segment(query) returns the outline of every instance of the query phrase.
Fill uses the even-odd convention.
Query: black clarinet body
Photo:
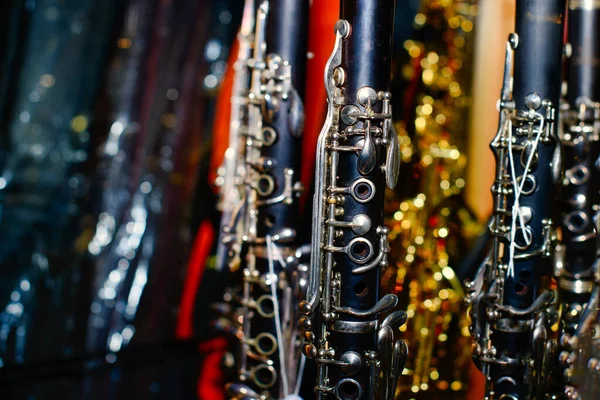
[[[561,137],[564,151],[565,169],[562,195],[562,239],[564,251],[560,258],[558,277],[558,282],[563,303],[563,334],[572,335],[583,308],[589,299],[593,283],[592,267],[595,259],[596,239],[593,221],[594,211],[600,200],[598,193],[600,176],[596,163],[600,154],[600,148],[598,127],[600,91],[600,82],[596,66],[600,59],[600,23],[600,8],[592,9],[571,6],[569,13],[568,39],[572,52],[569,62],[567,82],[567,101],[562,113],[563,121],[563,131]]]
[[[383,209],[385,186],[395,187],[399,159],[397,137],[391,122],[391,95],[388,90],[390,82],[392,36],[394,0],[342,0],[341,5],[341,19],[335,24],[336,42],[325,72],[325,83],[329,102],[328,115],[318,141],[310,274],[306,301],[300,304],[305,315],[299,320],[305,336],[304,355],[317,361],[318,379],[315,389],[318,399],[390,399],[394,396],[397,379],[404,364],[407,350],[404,342],[395,340],[395,334],[407,318],[403,311],[392,312],[380,323],[380,315],[390,312],[398,303],[395,295],[379,295],[381,269],[387,267],[388,231],[383,224]]]
[[[500,120],[498,133],[490,145],[497,161],[496,175],[493,187],[494,207],[490,230],[492,241],[489,253],[473,281],[468,284],[474,335],[473,353],[476,363],[486,377],[486,399],[543,399],[549,373],[550,357],[555,353],[556,343],[552,340],[550,327],[556,322],[557,314],[553,305],[554,295],[551,289],[551,281],[554,269],[551,257],[555,238],[552,219],[554,215],[554,193],[560,183],[561,173],[561,155],[556,122],[560,96],[562,46],[565,0],[517,0],[516,5],[516,32],[510,35],[507,47],[504,81],[500,104]]]
[[[598,99],[600,91],[600,77],[598,73],[600,48],[600,7],[597,3],[583,0],[571,0],[569,4],[568,19],[568,41],[571,48],[568,65],[568,83],[567,94],[568,104],[576,106],[578,98]]]
[[[274,165],[268,170],[275,183],[274,192],[278,194],[293,188],[285,183],[292,175],[297,182],[299,178],[302,155],[301,151],[304,115],[303,100],[305,88],[307,41],[308,35],[302,33],[308,23],[308,0],[271,0],[267,24],[266,47],[272,66],[275,61],[283,71],[289,66],[285,73],[292,75],[278,78],[286,80],[291,86],[286,89],[286,99],[275,99],[273,107],[279,108],[275,113],[266,108],[264,113],[273,113],[273,118],[263,117],[263,130],[272,129],[276,134],[276,139],[273,144],[262,148],[261,155],[267,163],[271,160]],[[274,235],[287,228],[294,227],[298,225],[299,203],[288,201],[263,205],[260,210],[264,218],[258,220],[257,231],[259,236]]]
[[[545,110],[556,109],[560,101],[562,44],[565,0],[518,0],[516,11],[516,29],[518,44],[514,54],[513,99],[516,110],[524,113],[530,110],[543,110],[543,101],[550,102]],[[550,228],[545,222],[551,218],[554,206],[552,201],[560,166],[555,163],[556,150],[558,143],[556,139],[556,126],[553,115],[547,119],[553,126],[547,138],[542,137],[532,164],[530,175],[534,180],[526,179],[520,203],[521,207],[528,207],[532,214],[530,221],[526,226],[532,230],[532,244],[526,249],[517,251],[516,255],[528,255],[547,245],[547,236],[544,231]],[[505,287],[505,304],[518,308],[525,308],[530,306],[540,293],[539,276],[551,276],[553,270],[551,258],[531,254],[534,256],[520,258],[514,261],[514,278],[507,280]],[[529,126],[524,124],[512,130],[517,144],[527,146],[518,156],[524,161],[530,153],[532,133],[528,131]],[[516,176],[523,176],[524,170],[523,162],[516,162]],[[524,238],[524,234],[517,232],[516,241]],[[535,185],[531,194],[527,194],[530,185]]]
[[[299,331],[294,323],[299,316],[298,309],[306,268],[301,264],[303,251],[296,233],[299,213],[298,199],[303,189],[299,180],[304,117],[303,100],[307,46],[308,0],[270,0],[257,3],[252,59],[247,62],[250,69],[250,87],[247,99],[247,130],[242,130],[244,149],[244,208],[240,220],[242,225],[241,264],[243,278],[242,291],[239,295],[242,308],[242,322],[237,336],[240,340],[237,381],[227,385],[228,395],[235,399],[280,399],[298,392],[301,378],[298,372],[300,363]]]
[[[568,49],[569,57],[566,76],[567,94],[561,111],[562,123],[561,140],[563,147],[565,163],[565,175],[563,179],[562,202],[562,240],[557,257],[557,275],[562,304],[560,332],[559,376],[557,380],[557,391],[560,395],[566,384],[565,396],[569,399],[591,398],[578,396],[587,394],[579,392],[583,385],[581,365],[589,363],[581,350],[582,338],[595,336],[591,333],[598,321],[597,315],[598,299],[593,293],[597,291],[597,260],[598,243],[594,220],[600,204],[600,75],[598,69],[600,65],[600,5],[589,1],[570,1],[569,5],[568,24]]]
[[[340,66],[346,73],[347,77],[342,94],[344,99],[344,104],[357,104],[357,93],[364,87],[387,91],[390,83],[392,30],[394,0],[385,1],[341,1],[341,19],[349,21],[351,26],[351,36],[342,42],[342,61]],[[336,253],[333,258],[337,270],[340,274],[339,285],[339,306],[361,310],[367,310],[374,306],[380,298],[379,289],[379,268],[360,275],[346,272],[361,266],[342,253]],[[374,197],[368,202],[362,203],[350,198],[346,198],[342,207],[345,216],[366,215],[381,225],[383,221],[383,210],[385,179],[383,171],[379,168],[374,168],[366,176],[374,185],[374,190],[366,186],[360,186],[357,190]],[[329,341],[335,344],[336,353],[343,354],[350,351],[360,354],[366,349],[372,349],[374,342],[373,332],[368,332],[349,335],[348,332],[332,330]],[[337,180],[337,186],[349,187],[363,176],[358,169],[358,157],[339,157]],[[332,381],[339,382],[346,376],[340,369],[331,368],[329,372]],[[369,370],[363,367],[354,378],[357,382],[369,382]],[[373,228],[363,236],[371,243],[378,243],[380,235]],[[342,243],[350,243],[357,235],[353,230],[343,230]],[[349,383],[340,387],[342,396],[351,395],[358,389]],[[356,142],[363,139],[358,135],[348,138],[348,146],[356,146]],[[358,255],[369,250],[358,243],[353,251]],[[340,124],[340,132],[352,126],[342,117]],[[374,112],[382,113],[381,100],[371,107]],[[353,322],[360,322],[361,318],[350,315],[343,319]],[[369,393],[366,386],[362,393]]]

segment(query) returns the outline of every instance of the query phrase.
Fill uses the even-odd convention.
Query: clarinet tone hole
[[[257,299],[256,304],[256,308],[259,314],[265,318],[274,318],[274,305],[272,297],[268,295],[263,295]]]
[[[354,257],[359,260],[364,260],[369,257],[370,253],[370,250],[367,244],[361,241],[362,242],[357,242],[352,245],[351,248],[351,252]]]
[[[373,246],[369,240],[359,237],[352,240],[349,244],[344,250],[353,263],[359,264],[363,264],[367,263],[373,254]]]
[[[354,292],[357,297],[363,297],[367,295],[369,291],[369,286],[364,282],[362,281],[357,283],[354,287]]]
[[[263,389],[267,389],[273,386],[277,379],[277,375],[275,370],[272,366],[264,365],[266,364],[261,364],[254,369],[253,374],[255,384],[259,387]]]
[[[565,224],[568,230],[574,233],[581,233],[585,229],[588,224],[588,216],[582,211],[578,210],[565,215]]]
[[[375,193],[375,189],[372,182],[364,178],[361,178],[353,183],[352,188],[352,196],[357,202],[361,203],[365,203],[369,201],[373,198]]]
[[[274,187],[274,182],[272,178],[270,176],[266,175],[261,175],[258,179],[256,189],[259,195],[263,196],[268,196],[273,193]]]
[[[267,356],[274,354],[277,349],[277,342],[274,336],[268,333],[263,332],[257,335],[255,339],[255,347],[258,352],[262,355]]]
[[[272,146],[275,142],[277,135],[274,129],[270,127],[264,127],[262,131],[262,137],[263,145],[266,146]]]
[[[584,166],[578,166],[572,172],[569,177],[570,178],[569,180],[571,184],[576,185],[580,185],[584,183],[588,180],[589,174],[589,170]]]
[[[522,187],[522,192],[520,192],[524,195],[530,195],[535,191],[537,184],[536,186],[535,178],[531,175],[527,175]],[[522,175],[518,180],[518,184],[520,185],[522,180]]]
[[[343,379],[336,385],[335,390],[336,396],[338,400],[358,400],[362,395],[362,388],[356,380],[348,378]]]
[[[515,232],[515,240],[514,238],[515,247],[519,250],[526,250],[531,244],[533,240],[533,233],[530,227],[525,227],[525,231],[519,227]]]
[[[362,198],[367,197],[369,192],[369,188],[368,185],[362,184],[361,184],[357,186],[357,195],[361,197]]]

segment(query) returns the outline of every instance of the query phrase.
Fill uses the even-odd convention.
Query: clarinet
[[[561,338],[565,340],[561,342],[564,350],[560,354],[559,360],[564,368],[564,398],[568,400],[594,400],[599,398],[600,394],[600,321],[599,317],[600,293],[600,210],[596,208],[593,220],[596,237],[596,249],[595,260],[591,268],[591,289],[586,304],[581,305],[582,310],[576,309],[580,314],[576,325],[572,324],[571,330],[563,334]],[[563,332],[567,330],[563,326]]]
[[[219,190],[219,195],[217,207],[221,213],[220,227],[216,253],[216,269],[221,272],[228,266],[235,271],[239,269],[241,246],[240,218],[243,212],[244,203],[243,198],[244,162],[244,139],[243,132],[248,130],[248,108],[247,99],[250,88],[250,72],[249,61],[252,55],[253,37],[252,37],[255,21],[255,0],[245,0],[241,26],[237,37],[239,46],[237,59],[233,66],[234,72],[234,79],[232,87],[229,139],[229,145],[225,153],[222,165],[219,169],[215,183]]]
[[[561,155],[555,120],[560,97],[562,42],[565,0],[521,0],[516,2],[516,32],[510,35],[507,43],[503,86],[500,102],[499,130],[491,145],[497,163],[495,179],[492,189],[494,207],[490,227],[491,243],[488,255],[476,273],[474,281],[467,284],[471,309],[474,360],[486,378],[485,399],[519,400],[545,398],[545,387],[549,372],[549,360],[556,347],[550,328],[558,318],[553,308],[554,293],[550,290],[553,265],[551,258],[555,237],[551,218],[553,211],[553,194],[561,179]]]
[[[560,348],[559,361],[566,387],[565,394],[568,399],[592,398],[589,393],[580,389],[585,386],[582,371],[589,360],[583,353],[585,348],[593,347],[589,339],[598,325],[598,257],[597,228],[594,223],[594,216],[600,208],[600,110],[600,75],[597,71],[597,63],[600,57],[600,5],[591,1],[571,1],[569,5],[568,48],[570,54],[567,79],[567,95],[561,112],[562,122],[560,137],[563,147],[565,162],[565,175],[563,182],[562,244],[559,249],[556,265],[556,274],[562,302]],[[594,373],[594,369],[590,364],[590,372]],[[595,372],[597,380],[599,368]]]
[[[238,51],[236,60],[233,64],[233,79],[231,90],[228,145],[214,183],[218,189],[217,200],[217,209],[220,213],[219,229],[215,255],[215,269],[218,277],[225,281],[222,299],[210,305],[216,319],[209,321],[212,332],[225,338],[228,342],[228,351],[224,354],[221,364],[221,371],[226,382],[237,376],[237,359],[235,355],[235,344],[239,343],[240,320],[244,311],[239,294],[242,289],[242,270],[240,272],[242,243],[242,216],[244,208],[244,145],[245,141],[243,133],[249,131],[248,122],[248,98],[250,87],[250,71],[249,62],[252,57],[253,39],[256,9],[254,0],[244,0],[241,24],[237,36]]]
[[[383,209],[385,186],[393,188],[397,180],[400,155],[397,136],[392,124],[391,95],[387,90],[390,83],[392,24],[395,4],[393,0],[342,0],[341,5],[341,18],[335,25],[336,41],[325,70],[325,85],[328,98],[327,117],[318,139],[315,178],[310,269],[306,298],[299,306],[304,314],[299,322],[304,335],[303,354],[317,362],[317,383],[315,389],[318,399],[393,399],[398,378],[406,361],[407,347],[404,342],[395,340],[395,334],[406,319],[404,311],[394,311],[380,322],[379,316],[392,310],[398,302],[396,295],[379,296],[381,269],[387,266],[388,230],[383,224]]]
[[[242,271],[242,293],[238,296],[242,308],[241,325],[236,337],[241,340],[237,364],[237,380],[226,385],[227,394],[235,399],[278,399],[299,394],[302,365],[299,332],[294,321],[298,319],[298,302],[304,291],[303,284],[306,280],[306,269],[300,263],[306,250],[299,245],[295,228],[299,209],[297,200],[303,189],[299,181],[300,153],[304,119],[303,101],[300,95],[304,90],[307,35],[298,34],[306,31],[309,1],[283,0],[261,1],[256,8],[253,54],[247,63],[250,69],[250,89],[245,100],[247,107],[247,130],[241,131],[244,138],[243,180],[240,184],[243,197],[243,214],[239,218],[242,237],[240,256]]]

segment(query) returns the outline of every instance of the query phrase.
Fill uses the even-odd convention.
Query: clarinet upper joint
[[[553,225],[549,196],[562,177],[562,155],[557,130],[558,85],[543,86],[558,77],[539,71],[541,79],[536,80],[529,70],[521,70],[534,44],[530,37],[513,33],[509,37],[506,47],[504,78],[499,107],[499,128],[490,145],[496,160],[495,180],[492,189],[494,207],[489,226],[492,240],[488,254],[472,282],[467,283],[468,301],[472,321],[473,357],[486,378],[486,399],[539,399],[544,398],[553,358],[557,348],[552,328],[559,320],[555,293],[551,283],[553,269],[552,257],[558,236]],[[560,47],[556,46],[554,53],[549,53],[540,68],[560,62]],[[522,6],[542,11],[542,4],[533,3]],[[517,23],[517,33],[530,32]],[[559,71],[547,68],[554,73]]]
[[[351,96],[347,92],[347,81],[352,78],[341,65],[343,41],[351,37],[352,29],[349,21],[341,20],[336,23],[336,41],[333,52],[326,66],[325,83],[329,101],[327,118],[318,140],[316,175],[317,182],[314,201],[313,244],[310,279],[306,300],[299,305],[305,315],[299,321],[304,334],[303,352],[306,356],[316,360],[319,368],[316,390],[319,399],[330,396],[340,399],[362,398],[365,393],[370,398],[392,399],[396,389],[396,383],[406,360],[407,348],[405,343],[394,338],[399,328],[407,320],[404,311],[392,311],[398,301],[396,295],[388,294],[374,301],[373,307],[364,310],[342,305],[342,287],[349,274],[356,276],[379,273],[388,263],[388,229],[366,212],[375,199],[383,199],[375,194],[384,188],[376,177],[380,175],[389,187],[394,187],[398,176],[399,160],[399,144],[392,122],[391,93],[364,86]],[[330,336],[334,332],[350,335],[373,335],[376,345],[361,352],[336,350],[337,346]],[[356,170],[349,182],[340,184],[340,160],[353,159]],[[367,371],[369,378],[368,386],[356,377],[360,371]],[[334,368],[342,372],[340,380],[332,380],[328,373]],[[381,321],[380,315],[391,313]]]

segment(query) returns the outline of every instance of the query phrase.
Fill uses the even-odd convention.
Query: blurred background
[[[219,216],[215,208],[215,176],[227,144],[229,92],[220,90],[229,84],[243,2],[239,0],[4,0],[0,6],[0,399],[221,399],[219,366],[227,345],[209,326],[214,316],[209,304],[222,295],[223,287],[211,265]],[[494,160],[488,148],[497,124],[496,102],[500,93],[504,44],[514,24],[513,0],[397,0],[392,89],[396,124],[401,139],[403,163],[400,184],[387,203],[395,267],[388,270],[382,285],[401,294],[412,321],[404,327],[410,346],[418,342],[422,328],[422,297],[441,297],[445,306],[435,312],[440,330],[423,355],[417,352],[401,380],[407,398],[481,398],[479,374],[471,364],[460,282],[470,275],[481,252],[483,227],[491,209]],[[309,33],[306,141],[303,181],[312,186],[315,140],[323,122],[325,106],[322,72],[333,43],[332,27],[338,15],[337,1],[313,0]],[[442,269],[450,264],[455,274],[429,294],[418,293],[436,273],[421,264],[432,257]]]

